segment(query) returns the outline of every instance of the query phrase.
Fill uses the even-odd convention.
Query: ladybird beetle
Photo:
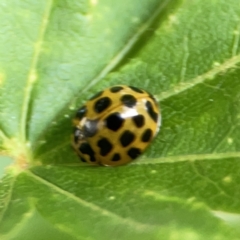
[[[131,86],[119,85],[108,88],[103,91],[99,92],[87,101],[85,105],[78,109],[74,121],[74,130],[72,138],[72,144],[82,161],[96,165],[115,166],[122,165],[130,162],[135,159],[145,150],[159,130],[161,118],[159,108],[157,102],[153,96],[147,92],[141,89]]]

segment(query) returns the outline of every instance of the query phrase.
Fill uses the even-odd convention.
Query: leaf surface
[[[137,239],[239,239],[240,209],[239,169],[240,99],[239,69],[240,3],[236,0],[205,1],[200,0],[170,1],[143,0],[140,5],[138,0],[114,2],[109,0],[95,1],[60,1],[42,0],[35,3],[27,1],[17,3],[4,0],[0,4],[0,152],[4,156],[14,158],[14,165],[7,169],[0,185],[0,239],[32,239],[35,231],[39,231],[39,240],[46,236],[59,239]],[[81,164],[70,146],[71,120],[77,108],[95,92],[116,84],[140,86],[154,94],[160,103],[163,121],[160,133],[152,144],[140,159],[130,165],[114,168],[92,167]]]

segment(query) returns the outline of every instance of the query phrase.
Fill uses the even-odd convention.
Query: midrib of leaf
[[[36,42],[34,48],[35,46],[34,52],[30,66],[30,69],[27,77],[27,81],[25,89],[24,94],[23,104],[21,113],[22,113],[20,121],[20,135],[22,143],[25,143],[27,140],[27,122],[29,114],[29,109],[32,95],[33,87],[37,80],[37,66],[39,59],[43,42],[44,40],[45,34],[48,24],[48,22],[52,7],[53,3],[53,0],[47,0],[46,3],[46,7],[45,11],[43,15],[42,22],[40,26],[40,29],[38,39]]]
[[[94,212],[103,216],[106,216],[116,220],[123,224],[127,226],[130,226],[137,230],[142,230],[152,228],[152,226],[150,225],[141,223],[128,218],[124,218],[118,215],[100,207],[92,203],[86,201],[68,192],[38,176],[34,174],[31,171],[27,170],[24,172],[30,177],[34,179],[38,182],[55,191],[63,195],[68,198],[72,199],[73,200],[80,205],[85,207]]]
[[[129,52],[137,41],[138,41],[140,37],[153,23],[159,15],[161,12],[167,5],[172,0],[167,0],[162,3],[161,2],[159,6],[151,16],[138,30],[128,41],[118,53],[112,59],[98,75],[94,78],[84,87],[78,92],[77,96],[80,96],[89,89],[103,79],[105,78],[108,73],[118,65]],[[76,97],[74,97],[71,102],[75,102]]]
[[[213,80],[215,76],[228,70],[236,66],[240,61],[240,55],[237,55],[225,61],[224,63],[220,64],[216,64],[213,69],[205,73],[185,82],[181,82],[171,89],[154,96],[160,101],[165,100],[172,97],[177,95],[196,86],[196,85],[206,82],[204,81],[209,81]]]
[[[230,158],[240,158],[240,152],[226,152],[228,153],[224,153],[196,154],[184,155],[176,156],[172,156],[153,158],[143,157],[137,161],[136,162],[132,162],[131,165],[142,165],[151,164],[172,163],[178,162],[195,161],[203,161],[220,160]],[[71,167],[75,166],[79,167],[84,167],[88,166],[89,168],[89,165],[85,165],[82,163],[73,163],[67,164],[63,163],[61,164],[54,164],[54,166],[64,166],[68,167],[71,166]]]
[[[133,164],[139,164],[137,165],[145,164],[149,164],[168,163],[178,162],[187,161],[191,161],[214,160],[218,160],[230,158],[240,158],[240,152],[228,152],[224,153],[218,153],[200,154],[181,155],[179,156],[171,156],[155,158],[142,158],[141,161],[137,161]]]

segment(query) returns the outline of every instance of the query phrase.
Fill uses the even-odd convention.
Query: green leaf
[[[240,171],[240,140],[240,85],[239,81],[240,71],[240,2],[236,0],[225,1],[221,0],[161,0],[124,1],[97,0],[21,1],[1,0],[0,7],[0,139],[1,168],[12,158],[14,163],[6,169],[0,185],[0,235],[3,240],[58,239],[62,240],[105,239],[240,239],[239,227],[240,223]],[[162,115],[162,128],[156,139],[140,159],[129,165],[115,168],[87,166],[81,163],[71,147],[70,142],[72,119],[77,108],[93,94],[100,90],[116,84],[129,84],[142,87],[155,95],[160,103]]]

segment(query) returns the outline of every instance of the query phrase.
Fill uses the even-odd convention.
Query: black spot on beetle
[[[121,128],[125,120],[121,117],[120,113],[116,112],[110,115],[105,119],[107,128],[113,131],[116,131]]]
[[[141,128],[145,123],[145,119],[143,115],[137,115],[133,117],[132,118],[132,119],[135,125],[139,128]]]
[[[120,154],[116,153],[115,153],[111,160],[112,161],[119,161],[121,158]]]
[[[152,104],[150,101],[147,101],[146,104],[147,111],[150,117],[151,117],[156,123],[158,119],[158,115],[154,110]]]
[[[146,142],[150,141],[150,140],[152,136],[152,130],[150,129],[146,129],[143,133],[141,138],[142,142]]]
[[[132,108],[130,107],[134,107],[136,105],[137,99],[133,96],[129,94],[125,94],[127,95],[123,95],[121,98],[122,103],[126,106]]]
[[[135,137],[135,136],[131,131],[127,130],[125,131],[124,131],[120,138],[120,141],[123,147],[125,147],[132,143]]]
[[[129,88],[130,88],[134,91],[138,93],[144,93],[144,91],[138,88],[133,86],[129,86]]]
[[[89,100],[93,100],[99,97],[103,94],[103,91],[101,91],[92,96]]]
[[[89,144],[85,142],[84,143],[83,142],[79,148],[79,150],[82,154],[86,154],[89,155],[90,159],[91,162],[95,162],[96,161],[95,156],[95,154],[93,150]]]
[[[108,97],[105,97],[98,99],[94,105],[94,110],[96,113],[100,113],[107,109],[111,104],[111,99]]]
[[[112,93],[116,93],[122,90],[124,88],[120,86],[115,86],[111,88],[110,89],[110,90]]]
[[[110,153],[113,147],[113,146],[109,141],[107,138],[103,138],[99,140],[97,146],[98,144],[98,146],[100,149],[100,154],[101,156],[105,156],[109,153]]]
[[[128,151],[128,155],[133,159],[137,158],[141,153],[140,149],[138,148],[130,148]]]
[[[76,117],[77,118],[80,120],[86,115],[87,111],[87,110],[86,106],[82,106],[81,108],[77,110]]]

